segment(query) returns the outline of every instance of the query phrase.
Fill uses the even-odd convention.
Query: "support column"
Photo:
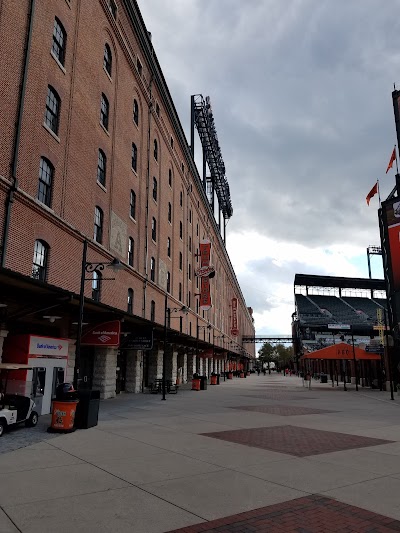
[[[196,357],[197,356],[188,354],[187,357],[187,382],[191,382],[193,375],[196,371]]]
[[[178,369],[181,368],[181,379],[183,384],[187,382],[188,380],[188,373],[187,369],[188,355],[183,351],[185,350],[180,349],[179,351],[178,349],[177,361],[177,365]]]
[[[155,346],[149,355],[149,359],[148,364],[149,364],[148,373],[148,380],[149,384],[153,383],[157,379],[161,379],[162,377],[163,350],[156,346]]]
[[[172,348],[172,353],[171,350],[167,350],[166,359],[166,380],[170,380],[174,383],[176,382],[177,372],[177,360],[178,354],[177,350]]]
[[[116,397],[116,378],[117,356],[117,349],[114,348],[99,347],[95,349],[95,356],[92,388],[100,390],[100,399],[106,399]]]
[[[143,376],[142,375],[143,370],[142,365],[143,352],[140,350],[126,350],[126,372],[125,391],[128,393],[137,393],[141,392],[141,388]]]
[[[76,341],[75,339],[71,339],[68,348],[68,355],[66,371],[64,381],[67,382],[73,383],[74,376],[75,360],[75,353],[76,347],[75,345]]]

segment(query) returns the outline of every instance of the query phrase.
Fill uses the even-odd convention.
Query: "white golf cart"
[[[0,437],[2,436],[5,430],[10,426],[24,422],[27,427],[33,427],[37,425],[38,421],[38,414],[35,410],[35,403],[30,397],[16,394],[7,394],[7,385],[9,374],[10,372],[18,370],[27,370],[32,368],[28,365],[22,364],[0,363],[0,372],[5,374],[5,381],[1,390],[0,388]]]

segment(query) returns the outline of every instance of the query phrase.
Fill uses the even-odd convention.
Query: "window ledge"
[[[66,74],[66,70],[64,66],[61,64],[59,60],[54,53],[52,49],[50,52],[50,53],[53,58],[57,64],[58,66],[64,74]]]
[[[72,8],[71,7],[70,0],[65,0],[66,3],[71,10]]]
[[[107,190],[105,186],[101,184],[97,179],[96,181],[97,185],[105,192],[107,192]]]
[[[137,171],[134,170],[132,166],[131,169],[132,171],[137,177],[138,175]]]
[[[137,222],[135,218],[133,218],[130,214],[129,216],[130,220],[136,224],[137,224]]]
[[[102,123],[100,120],[100,125],[101,127],[107,135],[108,136],[110,137],[110,133],[109,132],[106,128]]]
[[[51,136],[59,143],[60,143],[60,138],[52,131],[48,125],[44,122],[42,125]]]
[[[153,244],[157,245],[157,243],[153,238],[151,239]]]
[[[104,66],[103,64],[103,69],[108,78],[111,83],[112,83],[112,79],[110,75]]]

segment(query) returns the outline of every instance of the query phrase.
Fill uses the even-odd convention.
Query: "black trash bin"
[[[220,383],[220,377],[221,375],[217,373],[216,375],[217,377],[217,385],[221,384]]]
[[[100,399],[100,391],[96,390],[80,390],[78,393],[79,403],[77,407],[75,419],[75,427],[79,429],[87,429],[91,427],[97,426],[98,422],[98,418]]]
[[[326,374],[322,374],[321,372],[320,377],[320,382],[323,383],[327,383],[328,381],[328,375]]]
[[[207,390],[207,376],[203,375],[205,376],[200,376],[200,390]]]

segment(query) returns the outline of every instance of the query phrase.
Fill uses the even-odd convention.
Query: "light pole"
[[[81,352],[81,343],[83,323],[84,304],[85,298],[84,293],[85,281],[92,281],[94,278],[86,278],[86,273],[94,273],[101,274],[105,267],[110,267],[116,271],[124,268],[122,264],[118,259],[114,258],[112,262],[87,262],[87,258],[88,240],[84,240],[81,271],[79,305],[78,327],[75,351],[75,358],[74,377],[73,384],[75,389],[78,390],[79,380]],[[103,278],[103,280],[113,280],[116,278]]]
[[[351,326],[352,345],[353,353],[353,357],[355,372],[356,390],[357,392],[358,390],[358,372],[357,363],[355,355],[354,338],[353,330],[353,326]]]
[[[225,336],[223,333],[223,335],[215,337],[213,335],[213,350],[215,350],[214,345],[215,339],[222,339],[222,344],[223,352],[224,354],[224,340]],[[226,379],[226,371],[225,358],[224,361],[224,371],[223,369],[224,382]],[[213,333],[214,335],[214,330]]]
[[[175,312],[180,311],[187,313],[188,311],[185,305],[178,308],[172,308],[172,309],[168,307],[168,294],[166,291],[165,295],[164,316],[164,345],[162,365],[162,400],[166,400],[166,360],[167,338],[167,331],[169,326],[168,322],[171,317],[171,312]]]

